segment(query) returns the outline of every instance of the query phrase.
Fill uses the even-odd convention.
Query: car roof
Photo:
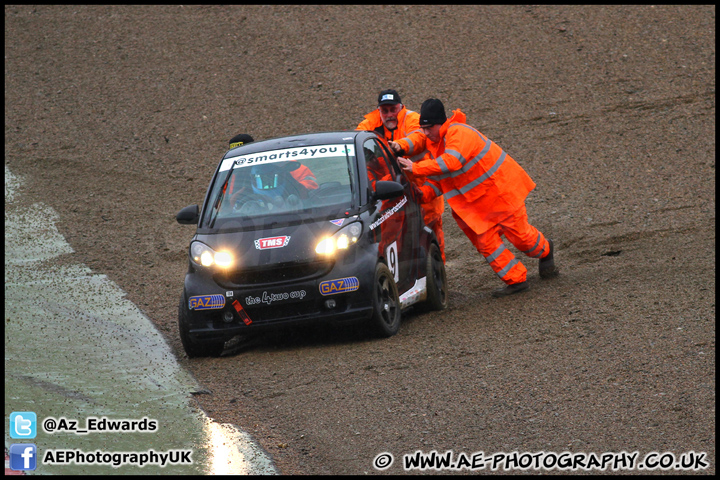
[[[376,136],[373,132],[352,130],[339,131],[320,132],[280,137],[251,143],[231,149],[225,154],[224,158],[236,157],[242,155],[265,151],[285,148],[300,147],[307,145],[311,145],[341,143],[347,143],[360,135],[371,137]]]

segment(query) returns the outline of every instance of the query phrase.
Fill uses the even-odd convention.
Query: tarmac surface
[[[696,473],[715,474],[715,5],[659,5],[611,6],[442,5],[98,6],[5,6],[5,162],[12,172],[30,180],[27,203],[43,202],[59,214],[57,228],[73,249],[51,261],[57,266],[81,264],[115,282],[165,337],[170,350],[208,393],[195,397],[209,418],[243,428],[269,452],[281,473],[318,474],[403,473],[402,456],[416,452],[640,452],[704,452],[710,465]],[[536,261],[515,253],[528,268],[529,291],[497,300],[489,294],[502,284],[445,211],[449,308],[438,314],[408,313],[397,336],[381,341],[351,330],[297,330],[230,350],[220,359],[186,359],[178,336],[176,318],[192,227],[177,225],[175,215],[182,207],[202,202],[212,173],[232,136],[245,131],[258,139],[308,132],[354,128],[375,105],[379,90],[396,88],[409,108],[416,111],[427,97],[440,97],[449,112],[460,107],[470,124],[508,151],[538,184],[526,201],[531,223],[555,241],[560,277],[540,280]],[[394,463],[379,471],[372,461],[387,451]]]

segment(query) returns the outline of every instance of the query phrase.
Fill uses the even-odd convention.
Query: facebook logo
[[[20,439],[31,439],[36,437],[37,418],[35,412],[13,412],[10,416],[10,432],[11,438]]]
[[[9,451],[10,461],[10,470],[35,470],[37,465],[37,447],[33,444],[12,444]]]

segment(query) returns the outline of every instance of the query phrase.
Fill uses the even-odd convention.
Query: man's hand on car
[[[413,163],[411,160],[404,157],[397,157],[398,163],[399,163],[403,170],[412,171],[412,167]]]
[[[397,142],[391,141],[390,140],[389,145],[393,151],[397,154],[403,153],[403,149]]]

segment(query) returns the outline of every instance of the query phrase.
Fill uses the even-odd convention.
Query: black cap
[[[254,141],[253,137],[248,134],[238,134],[231,139],[229,143],[230,143],[230,148],[238,147],[248,143],[252,143]]]
[[[393,105],[402,103],[399,95],[396,90],[390,89],[381,91],[378,98],[378,105]]]
[[[419,123],[421,127],[445,123],[447,119],[443,103],[439,99],[431,98],[423,102],[421,106]]]

